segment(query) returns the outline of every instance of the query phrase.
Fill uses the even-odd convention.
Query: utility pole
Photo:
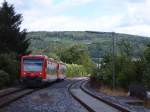
[[[116,52],[115,54],[116,50],[115,45],[116,44],[116,40],[115,35],[117,33],[113,32],[111,33],[112,39],[112,79],[113,85],[113,89],[115,89],[116,84],[115,86],[116,82],[115,79],[116,81],[115,76],[115,72],[116,74],[115,68],[116,70],[115,65],[115,60]],[[85,32],[89,33],[102,34],[100,32],[88,31]]]
[[[115,81],[116,83],[115,78],[115,34],[116,33],[112,32],[112,45],[113,43],[112,48],[113,46],[112,55],[113,53],[112,62],[112,70],[113,74],[112,78],[113,84],[113,89],[115,89]]]

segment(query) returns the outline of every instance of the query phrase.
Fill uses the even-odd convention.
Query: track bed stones
[[[72,97],[68,92],[68,87],[71,83],[77,81],[75,80],[68,80],[67,78],[67,80],[56,83],[46,88],[40,90],[22,98],[12,103],[8,106],[1,109],[0,112],[35,112],[88,112],[85,108]]]
[[[24,96],[33,92],[35,90],[31,89],[27,89],[22,87],[23,88],[11,88],[5,89],[0,91],[0,108],[1,108],[8,105],[10,103],[17,100],[18,99]]]

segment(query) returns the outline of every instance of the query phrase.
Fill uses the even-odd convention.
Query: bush
[[[117,86],[125,88],[126,88],[130,87],[128,86],[137,82],[137,77],[136,77],[137,75],[135,71],[136,68],[135,67],[134,63],[130,58],[126,57],[118,57],[116,64],[117,62],[118,64],[116,68],[116,82]],[[117,68],[118,66],[119,68],[119,69]]]
[[[148,88],[150,91],[150,65],[148,64],[145,69],[144,73],[143,74],[143,83],[147,89]]]
[[[11,54],[1,54],[0,57],[0,69],[8,73],[10,81],[9,79],[9,82],[10,84],[16,80],[19,76],[19,65],[17,60],[16,59],[16,55],[13,53],[9,53]]]
[[[6,72],[2,70],[0,70],[0,88],[1,88],[8,85],[9,81],[10,81],[9,76],[10,75]]]
[[[128,89],[129,85],[134,84],[141,83],[142,81],[143,76],[141,70],[143,70],[143,64],[141,60],[135,61],[134,61],[130,58],[129,58],[126,56],[116,56],[115,59],[115,84],[117,87],[121,87],[127,89]],[[111,56],[107,57],[109,56],[106,57],[102,60],[101,67],[100,69],[94,69],[94,71],[92,75],[92,77],[94,77],[99,80],[100,80],[100,82],[106,85],[111,86],[113,85],[113,79],[112,64],[112,60],[111,62],[112,57]]]
[[[71,64],[67,64],[67,74],[66,72],[68,78],[69,77],[74,77],[83,76],[87,76],[87,72],[84,66],[83,65]]]
[[[149,84],[150,78],[150,44],[148,44],[147,48],[144,53],[144,62],[145,64],[143,72],[143,82],[146,88],[147,87],[150,91],[150,82]]]
[[[139,57],[141,58],[134,60],[131,54],[130,48],[131,49],[129,45],[125,46],[123,46],[122,54],[116,56],[115,59],[115,79],[116,86],[121,87],[127,89],[131,85],[137,85],[141,84],[142,85],[148,89],[150,90],[150,82],[149,84],[150,78],[150,43],[147,47],[147,48],[144,53],[143,57]],[[112,86],[112,81],[113,79],[112,74],[113,76],[112,65],[112,56],[111,54],[107,54],[103,59],[101,63],[101,67],[99,70],[95,69],[94,70],[94,71],[91,78],[93,78],[92,81],[95,77],[96,81],[97,79],[101,81],[104,85],[105,84],[109,86]]]

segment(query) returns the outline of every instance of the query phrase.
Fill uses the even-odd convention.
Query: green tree
[[[82,57],[87,58],[89,58],[88,53],[85,47],[81,45],[75,45],[67,49],[61,53],[61,57],[60,57],[63,62],[64,60],[64,62],[72,64],[72,63],[79,64],[83,64],[82,61],[84,60],[81,60]]]
[[[136,68],[134,63],[131,59],[126,56],[116,56],[115,59],[115,69],[116,67],[115,72],[116,82],[116,86],[126,88],[128,88],[129,85],[135,83],[137,83],[137,81],[140,81],[136,79],[140,77],[137,77]],[[101,82],[103,82],[105,84],[112,86],[112,75],[113,77],[112,72],[112,56],[110,55],[106,55],[102,61],[100,70],[97,72],[100,72],[95,75],[97,79],[101,80]]]
[[[126,40],[122,40],[120,41],[122,42],[118,43],[119,47],[119,50],[121,55],[125,55],[129,57],[131,57],[132,56],[133,48],[132,44],[128,41]]]
[[[66,73],[67,77],[76,77],[79,76],[77,77],[82,76],[86,76],[87,74],[85,67],[83,65],[71,64],[67,64],[67,69]]]
[[[20,28],[20,26],[22,22],[22,15],[20,14],[16,14],[15,10],[13,5],[9,5],[5,0],[2,5],[2,7],[0,7],[0,53],[4,53],[15,52],[17,54],[25,54],[29,53],[28,48],[29,44],[29,40],[27,39],[26,38],[26,31],[25,29],[21,31]]]
[[[147,48],[144,53],[144,57],[145,67],[143,74],[143,82],[146,87],[150,89],[150,82],[149,84],[150,76],[150,43],[149,45],[148,43]]]
[[[150,62],[150,43],[149,45],[148,43],[147,48],[144,52],[144,58],[146,63],[149,64]]]
[[[115,76],[116,82],[115,80],[116,86],[126,88],[126,89],[132,84],[141,84],[142,82],[143,77],[144,63],[142,59],[133,60],[131,53],[132,49],[132,46],[127,42],[123,41],[119,48],[119,49],[121,52],[121,54],[115,56]],[[101,63],[101,66],[99,70],[98,69],[96,70],[95,71],[93,75],[95,76],[92,76],[97,78],[95,79],[97,79],[101,80],[99,81],[107,85],[112,86],[112,81],[113,77],[112,73],[112,54],[107,53],[109,54],[105,55]],[[149,81],[144,81],[147,82]]]
[[[16,59],[16,54],[10,53],[8,54],[0,54],[0,69],[8,73],[9,75],[10,81],[12,81],[13,82],[17,77],[18,79],[19,73],[19,63]]]
[[[4,88],[7,84],[8,86],[9,80],[10,82],[9,76],[10,75],[6,72],[2,70],[0,70],[0,90],[3,86]]]
[[[86,68],[88,72],[91,72],[91,67],[92,69],[93,64],[88,52],[86,47],[82,45],[75,45],[66,50],[61,53],[60,59],[64,62],[71,64],[73,63],[75,64],[82,65]]]
[[[52,58],[58,61],[60,61],[60,60],[56,53],[49,53],[47,56],[50,58]]]

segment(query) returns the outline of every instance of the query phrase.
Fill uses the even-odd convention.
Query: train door
[[[66,76],[66,65],[61,63],[59,65],[59,79],[64,79]]]
[[[47,75],[46,80],[51,81],[58,79],[57,78],[57,63],[55,61],[51,60],[49,60],[47,66]]]

